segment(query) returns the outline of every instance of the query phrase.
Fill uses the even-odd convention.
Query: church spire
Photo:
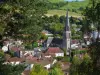
[[[63,47],[66,51],[66,55],[70,55],[71,42],[71,34],[69,21],[68,10],[66,14],[66,19],[64,31],[63,40]]]
[[[65,31],[70,31],[70,27],[69,22],[68,10],[67,9],[66,18],[65,29]]]

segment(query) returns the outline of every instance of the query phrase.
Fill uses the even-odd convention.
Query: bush
[[[55,59],[57,59],[59,61],[63,59],[63,57],[59,56],[60,57],[55,57]]]
[[[63,57],[62,61],[65,62],[70,62],[71,60],[71,58],[66,56],[64,57]]]

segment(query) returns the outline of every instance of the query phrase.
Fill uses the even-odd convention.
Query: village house
[[[64,57],[64,52],[58,47],[49,47],[45,54],[45,57],[49,57],[53,56],[56,57],[60,57],[58,56]]]
[[[8,58],[10,59],[6,60],[6,63],[13,65],[18,65],[23,63],[24,61],[25,63],[25,60],[21,58],[15,57],[11,57],[13,58]]]

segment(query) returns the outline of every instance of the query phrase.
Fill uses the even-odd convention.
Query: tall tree
[[[100,69],[100,42],[96,42],[90,45],[90,55],[93,62],[93,75],[96,74],[94,75],[99,75]]]
[[[1,25],[0,25],[0,29],[4,35],[12,37],[23,36],[22,34],[24,34],[24,38],[27,38],[28,40],[33,39],[34,41],[37,40],[38,36],[39,38],[39,34],[42,28],[42,16],[43,18],[45,11],[46,13],[46,1],[44,0],[37,0],[39,1],[35,0],[6,0],[8,1],[3,1],[0,5],[0,10],[3,12],[0,12],[0,24],[3,24]]]
[[[100,10],[100,1],[98,0],[90,0],[89,6],[85,9],[84,14],[87,19],[91,21],[91,22],[94,26],[94,28],[95,26],[98,31],[98,37],[96,38],[99,38],[100,28],[99,23],[100,25],[100,12],[99,14]]]

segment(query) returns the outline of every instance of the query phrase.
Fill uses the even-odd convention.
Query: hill
[[[58,15],[59,16],[66,15],[66,10],[49,10],[47,14],[45,15],[49,16]],[[82,16],[82,15],[78,13],[72,12],[69,11],[69,16],[78,17]]]
[[[65,15],[66,10],[68,9],[69,10],[71,14],[69,15],[74,16],[72,15],[76,16],[80,16],[82,11],[83,11],[84,8],[88,5],[89,1],[90,0],[80,1],[75,2],[77,1],[69,2],[64,1],[66,0],[49,0],[49,1],[52,5],[52,7],[57,7],[55,8],[49,9],[48,13],[46,14],[51,15],[55,15],[53,14],[61,15]],[[63,3],[63,4],[60,3],[64,2]]]
[[[83,1],[81,2],[70,2],[67,4],[59,8],[59,9],[63,9],[66,10],[66,8],[71,9],[69,10],[76,9],[81,9],[85,8],[88,4],[88,1]]]
[[[47,0],[50,2],[55,3],[64,2],[64,0]]]

